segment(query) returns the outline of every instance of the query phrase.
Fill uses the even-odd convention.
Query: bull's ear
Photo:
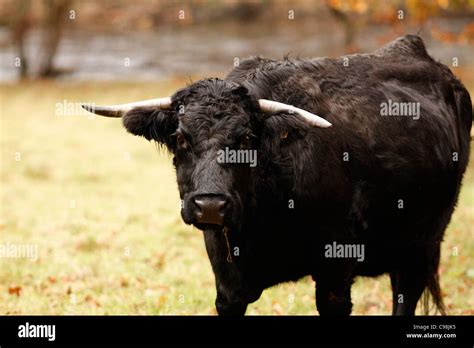
[[[297,117],[293,114],[287,113],[280,113],[269,117],[265,117],[265,119],[261,136],[264,141],[272,146],[279,146],[282,144],[288,144],[294,141],[304,139],[308,132],[313,128],[304,119]]]
[[[171,152],[174,147],[174,140],[172,136],[178,127],[178,119],[175,112],[171,110],[166,110],[158,109],[155,107],[137,107],[127,112],[122,118],[123,124],[127,131],[135,135],[142,136],[148,140],[154,140],[167,146]]]
[[[247,88],[243,86],[240,85],[232,89],[232,94],[237,95],[235,96],[242,97],[247,96],[249,92]]]

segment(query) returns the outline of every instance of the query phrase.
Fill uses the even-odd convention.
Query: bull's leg
[[[397,311],[398,304],[399,302],[399,298],[397,292],[397,272],[393,271],[391,272],[390,273],[390,278],[392,290],[392,315],[396,315],[395,314]]]
[[[436,276],[439,264],[440,248],[440,243],[428,244],[417,247],[410,252],[405,252],[404,263],[400,268],[391,272],[390,275],[392,284],[393,300],[393,304],[392,315],[414,315],[419,300],[424,290],[428,288],[429,284],[437,283]],[[435,294],[435,303],[442,307],[442,300],[440,296],[440,292],[438,287],[438,291],[434,290]]]
[[[421,270],[416,268],[414,269],[405,269],[391,272],[393,299],[392,315],[397,315],[414,316],[417,304],[427,284],[426,278]]]
[[[233,300],[229,299],[226,295],[218,291],[217,297],[215,303],[217,312],[219,316],[242,316],[245,314],[248,304],[243,302],[239,300]]]
[[[321,316],[346,316],[350,315],[352,310],[351,291],[352,280],[348,281],[341,281],[335,282],[331,279],[317,279],[316,294],[316,306],[318,311]]]

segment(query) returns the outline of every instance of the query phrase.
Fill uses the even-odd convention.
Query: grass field
[[[0,258],[0,314],[214,314],[215,289],[213,276],[205,250],[201,232],[183,223],[179,215],[180,203],[170,156],[151,143],[126,133],[119,120],[75,115],[57,116],[57,103],[83,101],[94,101],[100,104],[130,101],[168,95],[184,83],[178,80],[151,84],[94,84],[72,85],[49,82],[26,83],[0,87],[1,105],[1,182],[0,243],[37,245],[39,256],[37,260],[22,258]],[[471,160],[458,205],[442,246],[441,283],[449,314],[474,314],[474,161]],[[260,300],[249,306],[247,314],[317,314],[314,303],[314,282],[308,277],[298,282],[281,285],[265,291]],[[353,289],[354,314],[391,314],[391,294],[388,276],[375,279],[358,279]]]

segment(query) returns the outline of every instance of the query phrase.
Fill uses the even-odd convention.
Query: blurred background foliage
[[[434,40],[437,44],[474,45],[474,0],[318,0],[276,1],[264,0],[242,1],[189,0],[181,1],[141,0],[130,2],[126,0],[103,1],[51,0],[2,0],[0,10],[0,46],[3,52],[1,70],[4,80],[31,77],[55,77],[66,74],[68,78],[82,77],[116,79],[116,70],[102,76],[85,64],[80,64],[70,56],[90,57],[132,51],[139,56],[141,44],[143,51],[140,59],[135,59],[132,68],[155,68],[158,76],[189,74],[189,69],[179,66],[180,54],[187,55],[189,51],[206,52],[211,59],[206,63],[195,62],[193,73],[198,73],[202,64],[204,72],[211,72],[213,62],[215,71],[220,71],[232,61],[228,53],[239,53],[238,57],[249,55],[282,55],[289,52],[311,56],[333,55],[371,49],[407,32],[420,34],[427,40]],[[129,79],[145,75],[143,71],[125,76]],[[213,46],[216,40],[227,42],[220,48]],[[282,31],[289,40],[277,40]],[[103,45],[92,45],[96,41],[98,34]],[[173,51],[159,50],[172,44]],[[13,64],[14,58],[20,58],[21,64]],[[149,48],[150,40],[156,49]],[[95,63],[100,71],[100,60]],[[153,56],[146,54],[151,50]]]

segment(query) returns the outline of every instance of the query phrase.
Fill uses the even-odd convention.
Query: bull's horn
[[[110,117],[121,117],[127,112],[134,108],[139,107],[155,107],[161,109],[168,109],[171,104],[171,97],[167,97],[163,98],[152,99],[141,101],[124,104],[107,106],[97,106],[85,104],[80,105],[85,109],[90,112],[100,115]]]
[[[332,124],[323,118],[307,111],[290,105],[274,101],[263,99],[259,99],[259,104],[262,111],[266,113],[270,113],[284,111],[297,114],[302,117],[307,121],[308,121],[310,125],[317,127],[323,128],[327,128],[332,126]]]

